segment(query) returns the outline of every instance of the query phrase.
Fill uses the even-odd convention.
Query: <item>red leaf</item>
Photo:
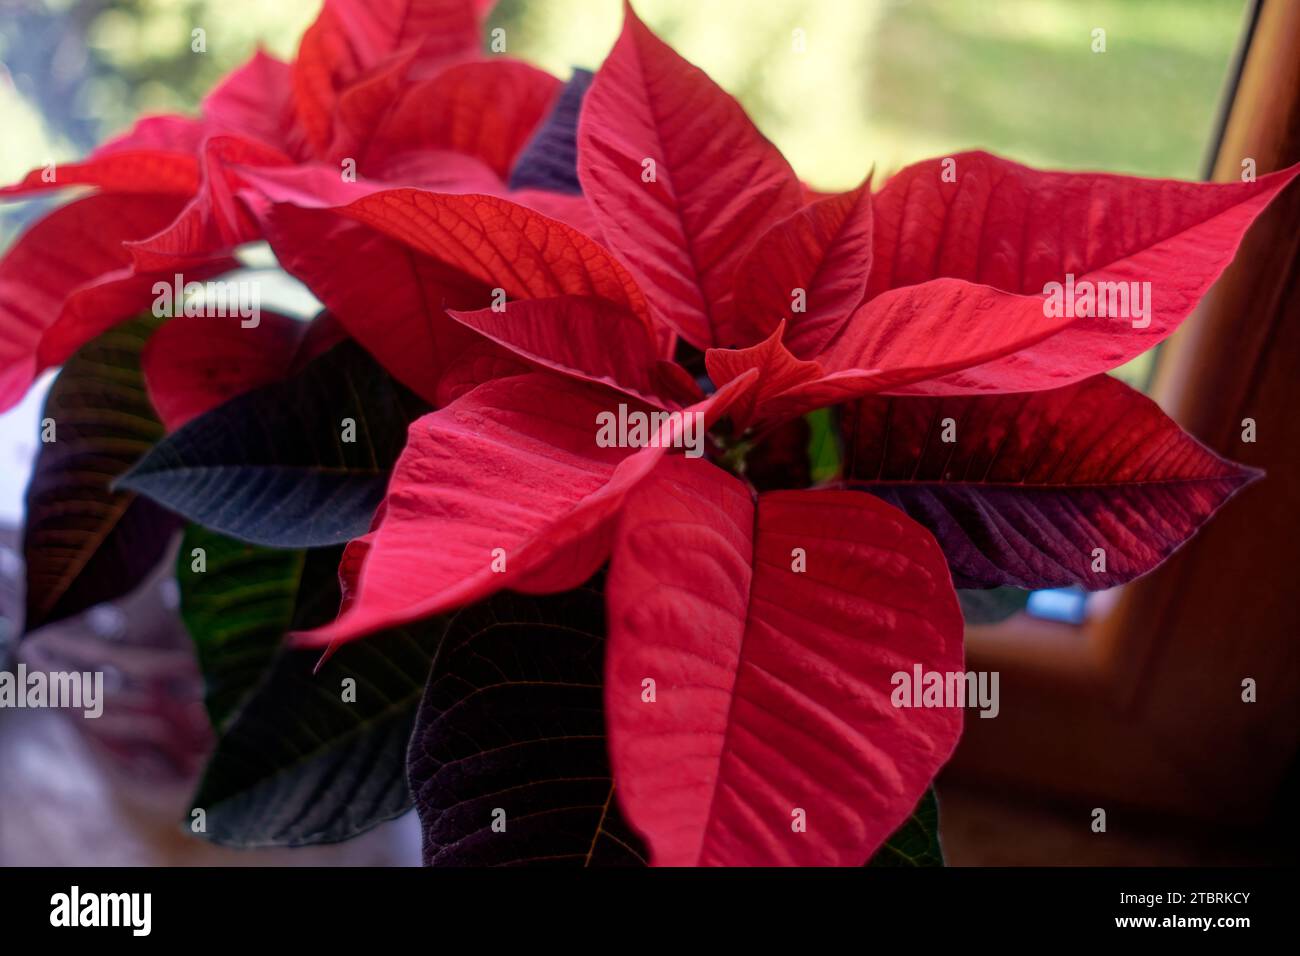
[[[1077,584],[1092,590],[1116,586],[1150,571],[1186,541],[1228,499],[1260,473],[1222,459],[1181,430],[1150,400],[1110,376],[1099,376],[1061,389],[1023,394],[993,396],[869,398],[845,408],[846,480],[900,507],[935,534],[945,552],[959,586],[1043,588]],[[1096,547],[1105,551],[1105,570],[1093,571]]]
[[[436,407],[491,377],[518,373],[527,369],[499,345],[485,341],[447,316],[445,309],[476,310],[492,302],[491,285],[362,223],[338,215],[350,207],[334,205],[359,195],[388,195],[376,183],[342,183],[336,172],[323,166],[287,170],[242,170],[242,178],[256,186],[263,198],[254,201],[262,227],[282,267],[308,285],[338,320],[391,374]],[[531,236],[552,234],[568,241],[564,248],[580,266],[584,256],[594,257],[593,269],[617,270],[631,283],[614,261],[585,236],[503,200],[499,206],[516,211]],[[476,160],[463,157],[449,168],[454,175],[464,174],[467,164],[489,176],[493,175]],[[461,251],[454,238],[445,238],[446,248]],[[440,158],[456,154],[437,153],[432,167],[439,168]],[[497,267],[509,269],[511,260],[500,259]],[[434,201],[455,199],[439,195]],[[536,253],[540,259],[548,246]]]
[[[583,196],[566,194],[538,189],[526,188],[508,191],[506,195],[510,200],[571,226],[588,237],[595,237],[599,235],[599,227],[590,205]],[[658,337],[664,338],[662,331]]]
[[[742,350],[709,350],[705,360],[716,382],[723,382],[749,367],[761,370],[749,419],[781,420],[869,394],[896,391],[1033,347],[1068,324],[1071,319],[1044,319],[1041,299],[1016,295],[954,279],[940,279],[886,292],[860,307],[838,337],[813,361],[800,361],[779,342],[779,332],[760,345]]]
[[[482,161],[465,154],[419,147],[368,160],[364,175],[355,182],[343,181],[335,165],[315,163],[286,167],[240,168],[240,180],[254,186],[261,200],[246,191],[241,196],[256,207],[271,201],[309,208],[330,209],[343,206],[361,197],[394,186],[410,186],[441,193],[495,195],[534,210],[549,218],[558,220],[589,236],[595,233],[595,223],[584,197],[531,189],[507,190],[498,176]]]
[[[659,378],[654,329],[647,319],[597,298],[577,296],[542,299],[527,299],[506,303],[501,311],[490,308],[472,312],[449,312],[453,318],[534,363],[592,382],[601,383],[628,393],[647,403],[668,407],[672,402],[663,397],[665,383]]]
[[[864,297],[872,254],[871,189],[868,181],[857,189],[816,201],[773,226],[755,242],[738,267],[735,282],[736,303],[733,327],[723,340],[745,345],[768,338],[783,317],[787,322],[785,345],[799,358],[814,358],[840,330]],[[806,311],[793,312],[792,297],[796,289],[804,292]]]
[[[238,168],[240,181],[249,184],[253,191],[245,191],[241,197],[257,209],[270,202],[337,211],[360,198],[396,186],[417,187],[426,191],[456,194],[481,194],[499,197],[565,223],[587,237],[595,233],[595,222],[585,198],[533,189],[510,190],[484,162],[466,154],[445,150],[417,148],[370,158],[356,182],[343,181],[336,166],[320,163],[301,164],[291,167]],[[582,244],[585,249],[591,245],[590,239]],[[612,261],[606,253],[601,258]]]
[[[284,378],[293,368],[335,344],[341,334],[328,315],[309,323],[262,310],[258,325],[245,328],[238,318],[178,317],[162,325],[150,338],[143,351],[141,361],[150,401],[169,432],[237,395]]]
[[[890,391],[906,392],[912,383],[923,382],[918,388],[940,388],[948,373],[994,363],[1008,356],[1030,355],[1044,342],[1071,324],[1071,318],[1045,318],[1042,298],[1017,295],[955,279],[939,279],[890,291],[870,300],[857,311],[840,334],[817,358],[833,378],[841,379],[853,395]],[[1014,377],[1005,387],[1034,387]],[[1059,368],[1053,374],[1069,374]]]
[[[480,44],[481,14],[485,5],[474,0],[328,0],[317,19],[303,36],[293,70],[293,94],[297,113],[308,143],[320,154],[328,148],[332,132],[332,116],[340,93],[391,55],[407,49],[417,50],[422,57],[435,60],[474,52]]]
[[[1132,319],[1070,318],[1034,346],[907,390],[936,394],[1039,390],[1061,386],[1116,367],[1152,347],[1173,331],[1232,259],[1245,231],[1276,194],[1300,172],[1300,165],[1249,183],[1206,184],[1095,174],[1038,171],[979,151],[954,156],[956,182],[943,182],[943,160],[931,160],[907,168],[889,180],[875,199],[874,261],[867,296],[941,277],[961,279],[1032,299],[1042,308],[1047,282],[1065,282],[1068,273],[1078,282],[1150,282],[1150,314]],[[989,315],[985,323],[992,328],[1004,321],[1000,311]]]
[[[596,441],[597,414],[613,410],[620,397],[598,386],[583,385],[545,372],[486,382],[451,405],[416,421],[391,479],[380,522],[369,535],[365,559],[349,608],[335,623],[300,636],[300,642],[314,647],[357,637],[472,602],[502,588],[526,585],[531,589],[566,590],[587,579],[604,556],[584,547],[584,539],[600,533],[627,493],[666,452],[666,447],[599,447]],[[709,420],[723,413],[732,396],[749,385],[747,379],[693,407]],[[584,556],[580,564],[554,560],[557,554]],[[666,440],[672,433],[670,424],[660,434]]]
[[[753,498],[742,482],[707,463],[670,458],[627,498],[606,586],[610,627],[606,666],[605,697],[615,789],[628,820],[646,838],[656,865],[861,865],[908,815],[957,742],[963,716],[959,708],[897,708],[891,705],[892,675],[920,665],[924,671],[962,672],[962,620],[942,555],[927,531],[871,497],[847,492],[779,491]],[[646,678],[655,680],[655,702],[643,701]],[[798,549],[803,549],[807,570],[793,571]],[[806,833],[793,827],[802,809]]]
[[[446,308],[473,310],[490,304],[492,287],[364,224],[341,217],[332,205],[381,189],[375,183],[345,183],[326,166],[288,170],[243,170],[243,179],[255,185],[264,198],[254,202],[264,231],[283,268],[307,284],[338,320],[390,373],[436,407],[494,375],[515,374],[526,369],[501,347],[484,341],[446,315]],[[455,175],[465,174],[466,163],[490,177],[494,175],[477,161],[463,156],[447,168]],[[456,154],[433,153],[432,169],[441,168],[441,159]],[[597,248],[583,236],[583,248]]]
[[[823,371],[800,365],[802,381],[781,380],[778,371],[795,367],[793,353],[772,343],[736,354],[713,356],[711,368],[738,370],[750,364],[766,366],[755,394],[762,399],[752,417],[782,420],[821,406],[877,392],[959,394],[987,391],[1030,391],[1059,386],[1103,372],[1142,352],[1173,329],[1230,259],[1247,224],[1300,168],[1252,183],[1221,186],[1040,173],[981,154],[969,154],[957,166],[971,183],[969,195],[942,181],[937,160],[931,183],[917,166],[903,172],[904,186],[891,182],[876,200],[876,244],[868,300],[814,358]],[[1101,180],[1119,208],[1125,195],[1147,208],[1161,197],[1157,186],[1178,195],[1185,205],[1151,216],[1177,219],[1183,232],[1145,247],[1133,239],[1128,257],[1092,267],[1085,262],[1116,253],[1104,227],[1074,243],[1080,251],[1062,252],[1068,231],[1055,225],[1051,234],[1037,235],[1041,222],[1029,219],[1023,241],[1019,225],[997,238],[1007,216],[1018,212],[1024,194],[1000,198],[1009,186],[988,187],[981,175],[1006,166],[1009,182],[1043,176],[1045,189],[1056,188],[1065,225],[1088,220],[1078,195],[1061,185]],[[1138,281],[1149,268],[1152,285],[1153,318],[1148,329],[1134,329],[1131,322],[1047,314],[1041,276],[1052,274],[1042,260],[1069,262],[1081,281]],[[941,229],[942,213],[926,213],[927,197],[948,196],[951,229]],[[1187,210],[1213,208],[1220,211],[1208,220],[1195,220]],[[932,272],[946,277],[899,285],[899,277],[918,278]],[[978,208],[965,209],[966,195],[979,197]],[[1021,257],[1032,255],[1023,278],[1018,270]],[[1138,230],[1137,223],[1115,233],[1123,237]],[[978,282],[1013,284],[1012,290]],[[989,222],[980,219],[987,198]]]
[[[189,117],[167,114],[142,117],[125,133],[109,140],[91,153],[89,158],[95,158],[123,151],[154,150],[194,155],[209,131],[203,121]]]
[[[455,367],[478,337],[445,314],[446,307],[475,309],[490,301],[490,291],[482,285],[366,225],[342,218],[329,211],[278,203],[263,220],[264,231],[283,269],[305,283],[343,326],[393,376],[432,404],[439,404],[438,384],[445,371]]]
[[[520,61],[498,58],[452,65],[432,78],[409,86],[379,126],[367,147],[372,155],[382,156],[410,148],[452,149],[479,158],[504,180],[518,154],[546,113],[561,88],[561,81],[541,70]]]
[[[738,429],[744,430],[757,418],[767,416],[779,403],[793,395],[802,397],[808,393],[808,388],[822,381],[826,374],[821,365],[815,362],[798,360],[783,344],[785,321],[781,320],[775,330],[762,342],[746,349],[709,349],[705,354],[706,368],[714,384],[723,385],[753,369],[759,373],[754,387],[738,400],[732,411],[732,418]]]
[[[396,185],[415,186],[440,192],[461,193],[490,192],[501,187],[499,178],[482,162],[466,155],[440,150],[411,150],[384,157],[374,168],[353,181],[343,179],[338,166],[328,163],[305,163],[289,166],[239,166],[240,179],[247,187],[239,196],[261,216],[267,203],[280,203],[313,209],[337,209],[360,198]]]
[[[84,161],[58,165],[55,169],[55,182],[47,182],[44,168],[33,170],[19,183],[0,188],[0,198],[62,188],[73,185],[94,185],[111,191],[191,194],[196,189],[199,174],[196,153],[206,133],[205,125],[199,120],[173,115],[162,115],[142,118],[127,132],[110,140],[94,151]]]
[[[541,298],[570,294],[601,297],[641,315],[647,314],[644,298],[626,269],[600,245],[571,227],[508,200],[488,195],[451,195],[412,189],[393,189],[371,194],[336,210],[344,215],[365,223],[491,287],[503,288],[510,298]]]
[[[262,230],[256,219],[235,196],[244,183],[243,170],[245,166],[289,166],[290,159],[278,150],[254,140],[233,136],[213,136],[205,142],[201,152],[202,178],[197,191],[172,223],[155,234],[127,244],[135,268],[140,271],[185,269],[230,252],[240,245],[262,238]]]
[[[292,67],[259,49],[249,60],[226,76],[203,100],[202,111],[206,125],[211,132],[250,137],[281,150],[291,150],[295,120],[292,101]]]
[[[340,588],[340,614],[346,612],[351,606],[355,598],[357,584],[362,566],[369,551],[370,541],[366,536],[349,542],[344,548],[341,558],[338,573]],[[371,530],[383,521],[383,505],[376,513],[375,522]],[[330,652],[335,645],[329,645]]]
[[[178,197],[102,194],[82,198],[57,209],[21,235],[0,262],[0,410],[16,403],[42,369],[60,364],[86,342],[152,303],[155,275],[133,273],[123,241],[151,234],[174,218],[182,202]]]
[[[368,151],[368,144],[378,128],[393,108],[402,91],[410,86],[409,75],[416,57],[417,50],[410,49],[389,58],[358,81],[341,91],[334,108],[330,141],[322,156],[333,164],[350,158],[355,161]]]
[[[585,97],[579,127],[579,178],[596,214],[606,244],[628,264],[651,299],[655,314],[697,348],[716,345],[729,320],[735,270],[750,241],[801,207],[802,188],[781,153],[755,129],[738,103],[652,34],[626,4],[623,31]],[[645,159],[654,161],[654,182],[643,181]]]
[[[31,194],[79,185],[95,186],[106,191],[115,192],[190,195],[197,189],[199,176],[197,159],[192,155],[154,150],[120,150],[81,161],[34,169],[17,183],[0,188],[0,199],[26,196]]]
[[[487,381],[525,374],[535,371],[534,367],[491,340],[481,337],[467,344],[457,355],[455,359],[439,372],[434,389],[432,405],[440,408],[449,405]]]

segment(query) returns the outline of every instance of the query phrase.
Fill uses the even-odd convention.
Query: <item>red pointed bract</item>
[[[770,335],[783,317],[788,322],[784,343],[796,356],[807,359],[818,355],[849,319],[865,294],[872,258],[871,188],[868,181],[857,189],[815,201],[772,227],[755,243],[738,266],[735,280],[736,298],[731,335],[723,335],[723,341],[741,345],[754,344]],[[803,299],[796,310],[795,298]]]
[[[1232,259],[1248,226],[1300,171],[1300,164],[1249,183],[1207,184],[1103,174],[1040,171],[978,151],[951,157],[956,181],[944,181],[945,160],[930,160],[907,168],[889,180],[874,200],[874,258],[867,299],[938,278],[963,279],[978,296],[983,285],[1045,306],[1047,283],[1101,283],[1149,284],[1149,315],[1050,318],[1041,310],[1043,326],[1052,334],[1015,352],[907,389],[911,393],[946,394],[1026,391],[1058,387],[1115,368],[1157,344],[1175,330]],[[991,308],[982,327],[969,330],[969,337],[1002,339],[1003,310]]]
[[[119,194],[90,195],[61,207],[23,232],[0,262],[0,410],[18,402],[40,371],[62,363],[88,340],[152,305],[154,281],[173,277],[134,272],[124,241],[149,235],[173,220],[183,201],[180,197]],[[216,270],[230,263],[216,262],[210,269]]]
[[[653,327],[647,319],[600,299],[582,296],[565,296],[546,299],[525,299],[473,312],[450,312],[454,319],[508,348],[521,357],[554,370],[625,391],[646,402],[665,406],[672,403],[659,394],[663,384],[659,379]]]
[[[583,538],[601,533],[628,493],[668,451],[685,424],[680,417],[659,430],[657,447],[602,447],[597,443],[598,414],[616,409],[620,396],[598,386],[581,384],[550,373],[540,372],[486,382],[447,407],[412,423],[407,445],[394,470],[378,526],[367,536],[368,546],[351,605],[334,623],[299,636],[299,643],[315,646],[350,639],[461,606],[520,581],[544,582],[549,591],[577,587],[594,569],[589,560],[578,564],[553,562],[556,554],[581,552]],[[707,426],[752,381],[752,375],[715,394],[691,409]]]
[[[603,240],[637,276],[657,317],[698,349],[719,344],[719,333],[730,321],[735,268],[751,242],[767,229],[800,208],[803,189],[781,153],[756,130],[739,103],[652,34],[627,5],[622,33],[585,96],[579,126],[578,175],[600,226]]]
[[[957,742],[963,716],[960,707],[898,708],[891,703],[895,673],[963,671],[962,620],[942,554],[928,532],[884,503],[849,492],[772,492],[755,498],[739,480],[704,462],[671,459],[628,496],[619,527],[607,587],[610,628],[604,692],[616,794],[630,822],[646,837],[656,865],[861,865],[908,815]],[[647,679],[654,681],[653,703],[645,699]]]

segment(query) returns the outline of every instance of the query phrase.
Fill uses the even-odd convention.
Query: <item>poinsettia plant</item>
[[[27,514],[28,630],[126,592],[157,562],[185,519],[177,575],[218,741],[195,799],[194,831],[238,846],[340,841],[416,806],[428,863],[913,864],[937,860],[932,781],[958,743],[964,702],[897,690],[912,675],[964,676],[961,588],[1113,587],[1153,570],[1258,472],[1220,457],[1180,430],[1152,401],[1106,374],[1169,336],[1230,262],[1247,228],[1300,169],[1223,185],[1036,170],[980,151],[939,158],[839,194],[808,188],[727,93],[657,38],[631,11],[604,65],[565,81],[483,47],[484,0],[329,0],[290,64],[259,53],[212,92],[198,117],[150,117],[76,164],[34,172],[3,195],[93,186],[30,227],[0,263],[0,403],[13,405],[43,369],[64,365],[47,407],[59,437],[42,448]],[[180,299],[236,268],[241,247],[260,240],[325,306],[314,321],[207,309]]]

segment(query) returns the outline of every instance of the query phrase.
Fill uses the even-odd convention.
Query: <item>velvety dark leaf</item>
[[[985,590],[971,589],[960,589],[957,593],[964,619],[968,625],[998,623],[1025,609],[1031,591],[1025,589],[1010,587],[1000,587]]]
[[[389,471],[406,441],[406,424],[428,409],[420,400],[390,378],[358,345],[347,341],[313,362],[299,376],[245,393],[190,422],[158,444],[117,486],[143,494],[194,522],[242,541],[274,547],[315,547],[341,543],[365,533],[386,486]],[[354,441],[345,440],[348,421],[355,423]]]
[[[451,622],[421,706],[409,753],[409,776],[422,822],[425,863],[431,865],[644,865],[645,849],[619,816],[606,751],[601,689],[604,645],[604,610],[599,591],[587,586],[563,594],[537,598],[504,592],[457,614]]]
[[[28,631],[128,593],[159,562],[178,525],[171,515],[151,502],[126,491],[111,491],[109,486],[163,435],[163,429],[149,403],[140,368],[140,352],[158,321],[148,317],[110,330],[85,346],[65,364],[48,395],[42,417],[53,421],[53,442],[42,443],[26,498],[26,521],[23,546],[27,570],[26,627]]]
[[[305,557],[302,551],[262,548],[222,536],[196,525],[186,528],[177,563],[182,618],[195,646],[206,686],[205,701],[214,727],[223,728],[240,704],[263,678],[292,622]]]
[[[343,841],[407,811],[412,803],[405,776],[406,748],[424,684],[446,621],[430,619],[341,648],[321,663],[320,651],[281,651],[268,674],[224,730],[192,806],[206,811],[206,837],[216,843],[238,846],[296,846]],[[308,553],[292,626],[313,626],[337,610],[339,587],[334,571],[338,549]],[[344,700],[347,680],[355,681],[355,701]]]
[[[303,554],[303,565],[289,629],[295,631],[317,627],[335,619],[339,612],[343,598],[342,587],[345,548],[341,547],[307,549]]]
[[[579,195],[581,188],[577,174],[577,127],[583,99],[593,79],[593,73],[576,67],[572,76],[563,88],[550,113],[520,153],[510,174],[509,185],[511,189],[534,188]]]
[[[938,803],[932,786],[922,798],[913,813],[908,819],[871,858],[866,865],[876,867],[906,867],[943,866],[944,862],[939,836]]]
[[[1023,394],[979,396],[867,398],[846,407],[843,426],[846,450],[845,480],[901,508],[935,535],[946,555],[956,587],[1048,588],[1076,585],[1093,591],[1119,585],[1153,569],[1186,541],[1228,499],[1261,473],[1222,458],[1185,433],[1152,401],[1110,376],[1097,376],[1064,388]]]

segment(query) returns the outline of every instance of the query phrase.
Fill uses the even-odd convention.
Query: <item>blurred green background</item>
[[[762,128],[788,154],[803,177],[822,188],[843,188],[858,183],[873,163],[884,173],[917,158],[983,146],[1035,164],[1184,177],[1198,174],[1230,58],[1243,24],[1244,0],[660,0],[639,0],[638,10],[652,27],[739,97]],[[42,161],[71,158],[145,111],[192,110],[206,88],[260,44],[282,57],[292,57],[299,36],[321,5],[315,0],[0,0],[0,170],[0,178],[11,180]],[[501,0],[490,23],[506,27],[509,53],[533,60],[562,75],[570,65],[597,67],[617,33],[621,16],[619,0]],[[191,53],[191,29],[206,30],[207,53]],[[1105,30],[1106,52],[1093,53],[1093,32]],[[796,30],[803,31],[804,51],[796,51]]]

